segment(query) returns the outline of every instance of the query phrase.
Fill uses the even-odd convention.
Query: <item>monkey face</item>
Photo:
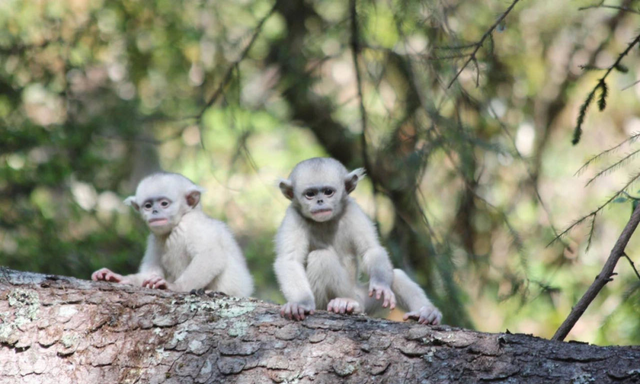
[[[317,222],[324,222],[332,220],[341,213],[349,193],[354,190],[358,182],[364,175],[364,170],[360,168],[350,172],[337,160],[329,158],[312,158],[304,161],[296,165],[288,180],[281,180],[279,186],[283,194],[301,214],[307,218]]]
[[[144,202],[140,208],[140,213],[152,232],[159,235],[169,233],[180,220],[181,215],[178,208],[178,204],[174,204],[168,197],[158,197],[156,198],[150,198],[144,201]]]
[[[324,222],[333,219],[342,209],[342,197],[343,191],[333,185],[322,185],[318,186],[309,186],[303,189],[298,197],[303,215],[317,222]]]
[[[179,174],[165,173],[158,173],[147,177],[140,182],[136,191],[136,195],[128,197],[125,202],[139,212],[152,232],[157,235],[165,235],[172,231],[174,227],[178,225],[185,214],[190,211],[197,208],[200,200],[200,195],[205,190],[194,184],[190,180]]]

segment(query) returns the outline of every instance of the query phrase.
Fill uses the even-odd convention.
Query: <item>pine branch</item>
[[[640,133],[635,133],[630,137],[626,139],[617,145],[598,154],[589,159],[586,163],[582,165],[574,175],[576,176],[582,173],[589,165],[598,160],[602,157],[606,155],[615,151],[623,145],[627,143],[632,143],[640,137]]]
[[[598,107],[600,111],[603,111],[606,107],[606,98],[608,94],[608,87],[606,83],[607,82],[602,82],[600,88],[600,96],[598,100]]]
[[[576,127],[574,131],[574,136],[572,142],[575,146],[579,142],[582,134],[582,125],[586,116],[586,112],[593,99],[598,86],[589,93],[585,102],[581,105]]]
[[[265,23],[275,11],[280,1],[276,1],[270,10],[260,21],[254,30],[254,32],[249,42],[241,53],[239,58],[230,65],[223,77],[223,79],[203,108],[194,118],[199,121],[202,117],[208,108],[212,106],[223,93],[224,90],[231,80],[235,69],[247,56],[250,50],[260,34]]]
[[[607,70],[603,76],[588,95],[585,101],[581,106],[572,142],[573,145],[577,145],[580,140],[582,133],[582,128],[587,110],[595,95],[598,89],[602,89],[601,98],[604,103],[603,94],[606,99],[606,87],[605,81],[608,76],[614,69],[621,70],[618,68],[626,68],[620,64],[622,59],[627,55],[635,45],[640,43],[640,34],[638,34],[631,43],[629,43],[626,49],[621,53],[616,60]],[[605,104],[598,103],[601,110],[604,109]]]
[[[469,57],[453,78],[448,84],[447,88],[450,88],[466,67],[473,61],[477,59],[476,56],[477,53],[482,46],[484,42],[493,32],[501,23],[512,10],[519,1],[520,0],[514,0],[511,4],[500,16],[496,21],[483,35],[479,41],[471,46],[475,46],[474,50],[470,53]]]
[[[636,173],[626,184],[604,203],[597,208],[597,209],[577,220],[553,239],[552,241],[547,244],[547,247],[551,245],[557,241],[575,227],[583,222],[588,219],[596,215],[603,209],[619,196],[626,193],[626,189],[640,178],[640,173]]]
[[[603,175],[610,173],[613,170],[619,167],[627,161],[632,158],[638,153],[640,152],[640,149],[639,149],[632,152],[617,162],[608,167],[601,171],[593,177],[586,183],[585,187],[588,186],[594,181]]]

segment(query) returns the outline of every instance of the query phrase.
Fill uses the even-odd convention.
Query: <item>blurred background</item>
[[[369,178],[352,194],[375,222],[396,266],[406,269],[443,310],[445,323],[491,332],[510,330],[550,338],[602,267],[632,210],[628,196],[639,196],[636,134],[640,129],[639,51],[637,44],[607,78],[607,108],[600,112],[595,104],[603,90],[598,90],[585,115],[581,142],[571,144],[579,109],[604,73],[637,36],[640,14],[635,1],[515,1],[498,1],[372,0],[242,1],[172,0],[1,0],[0,5],[0,266],[87,278],[101,266],[126,274],[137,270],[148,232],[143,222],[122,203],[143,176],[159,169],[182,173],[208,190],[202,199],[206,213],[229,224],[243,249],[256,282],[258,298],[282,303],[271,267],[274,259],[273,237],[288,204],[277,188],[277,178],[286,177],[297,162],[314,156],[332,156],[351,168],[366,166]],[[614,277],[575,326],[568,338],[603,344],[640,344],[640,281],[627,261],[621,258]],[[594,223],[590,217],[551,245],[551,241],[572,223],[597,210]],[[626,249],[630,259],[640,262],[637,234]],[[577,172],[588,159],[621,143],[619,147]],[[616,194],[622,197],[598,209]]]

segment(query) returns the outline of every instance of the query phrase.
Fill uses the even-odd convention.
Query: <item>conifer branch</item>
[[[602,82],[600,88],[600,95],[598,101],[598,107],[600,111],[603,111],[606,107],[606,98],[608,95],[608,87],[606,83],[607,82]]]
[[[208,108],[212,106],[223,93],[224,90],[231,80],[232,80],[234,71],[247,56],[250,50],[260,34],[265,23],[276,10],[277,6],[279,5],[279,1],[276,1],[268,13],[261,19],[256,27],[255,26],[254,32],[249,42],[241,53],[239,58],[230,65],[223,77],[223,79],[203,108],[194,118],[199,121],[202,117]]]
[[[585,187],[588,186],[594,181],[603,175],[607,174],[611,171],[619,167],[623,164],[630,159],[632,159],[636,154],[640,152],[640,148],[630,153],[626,156],[615,163],[606,168],[599,172],[586,183]]]
[[[496,21],[483,35],[479,41],[475,43],[470,45],[470,47],[474,47],[473,51],[469,54],[469,58],[467,60],[448,84],[447,88],[450,88],[463,71],[472,61],[477,60],[476,55],[479,50],[483,45],[484,41],[489,37],[498,26],[512,10],[519,1],[520,0],[514,0],[511,4],[500,16]]]
[[[599,106],[602,110],[606,104],[605,100],[607,91],[606,92],[607,87],[605,80],[614,69],[620,71],[621,68],[623,72],[626,67],[622,66],[621,61],[631,50],[635,45],[640,43],[640,34],[638,34],[633,41],[629,43],[626,49],[620,54],[616,60],[606,71],[602,78],[599,79],[596,85],[588,95],[585,101],[581,106],[576,126],[574,130],[574,136],[572,142],[573,145],[577,145],[580,140],[582,133],[582,128],[587,110],[593,99],[596,93],[600,88],[601,92],[601,100],[599,100]]]
[[[640,173],[638,173],[629,180],[625,186],[624,186],[609,198],[606,202],[601,205],[595,210],[579,219],[575,221],[568,227],[547,244],[547,247],[551,245],[557,241],[563,236],[573,229],[573,228],[582,223],[586,220],[597,215],[601,211],[614,200],[621,195],[626,193],[626,189],[640,178]]]
[[[590,165],[594,162],[598,160],[602,157],[617,150],[623,145],[627,143],[631,143],[635,141],[640,137],[640,133],[635,133],[630,137],[626,139],[617,145],[602,152],[596,155],[591,158],[579,168],[574,175],[575,176],[580,174]]]

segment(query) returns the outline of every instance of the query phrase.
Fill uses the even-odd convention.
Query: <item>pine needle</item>
[[[608,87],[605,81],[602,81],[599,86],[600,91],[600,96],[598,100],[598,107],[600,111],[603,111],[606,107],[606,99],[608,95]]]

